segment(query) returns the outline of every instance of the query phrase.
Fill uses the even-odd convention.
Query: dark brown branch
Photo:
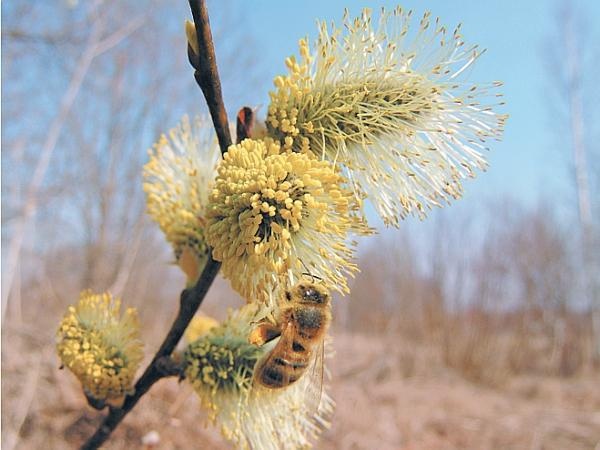
[[[220,263],[210,259],[204,269],[197,283],[193,288],[184,290],[181,295],[179,312],[160,348],[153,359],[135,385],[135,390],[134,394],[127,396],[121,408],[111,408],[109,413],[101,425],[87,442],[82,446],[82,450],[95,449],[102,445],[121,421],[137,403],[142,396],[160,379],[170,375],[163,371],[162,359],[170,355],[181,338],[191,319],[199,307],[220,268]]]
[[[160,379],[174,374],[165,369],[165,361],[171,354],[175,348],[192,318],[198,309],[220,268],[220,263],[210,257],[196,284],[190,289],[186,289],[181,293],[179,312],[161,346],[144,372],[135,385],[135,390],[134,394],[127,396],[121,408],[111,408],[108,414],[100,426],[96,431],[81,448],[85,450],[97,449],[106,441],[112,432],[137,403],[142,396]],[[231,144],[231,140],[225,107],[223,103],[219,78],[217,71],[216,61],[206,7],[204,0],[190,0],[190,6],[194,19],[197,34],[200,53],[192,63],[196,70],[194,76],[202,91],[208,105],[223,155]]]
[[[195,55],[192,49],[188,47],[188,55],[193,67],[196,69],[194,76],[204,95],[212,118],[222,154],[226,152],[228,147],[232,144],[229,126],[222,96],[220,79],[218,73],[216,59],[208,15],[205,0],[188,0],[193,17],[198,41],[199,54]]]

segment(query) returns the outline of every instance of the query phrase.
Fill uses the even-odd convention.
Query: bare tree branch
[[[69,85],[61,101],[58,113],[51,124],[40,152],[35,169],[25,196],[23,208],[14,228],[14,234],[10,242],[6,262],[6,271],[2,293],[2,323],[5,317],[7,305],[19,260],[24,237],[28,226],[36,211],[39,199],[39,193],[53,153],[61,134],[63,128],[93,60],[116,45],[140,27],[145,20],[145,16],[138,16],[126,25],[101,40],[101,36],[104,26],[103,21],[99,18],[94,19],[93,26],[86,45],[73,72]],[[91,16],[95,15],[95,6]]]
[[[170,375],[166,375],[163,366],[164,358],[169,356],[173,351],[209,289],[219,270],[221,264],[210,258],[195,286],[191,289],[184,290],[181,295],[179,312],[161,346],[144,372],[135,385],[135,391],[133,395],[127,396],[121,408],[111,408],[109,413],[96,431],[80,449],[84,450],[98,449],[108,438],[112,432],[133,408],[144,394],[160,379]]]
[[[576,33],[575,13],[569,7],[565,7],[565,18],[562,35],[565,41],[567,74],[566,75],[567,92],[570,111],[570,123],[571,127],[573,156],[578,205],[579,220],[583,231],[584,240],[588,239],[592,222],[590,195],[588,176],[587,151],[584,140],[585,130],[585,119],[583,110],[582,83],[581,51]]]
[[[141,15],[129,21],[126,25],[98,43],[96,47],[96,52],[95,56],[98,56],[106,52],[111,49],[125,39],[134,32],[142,26],[146,20],[146,15]]]
[[[22,213],[15,227],[15,231],[10,243],[6,263],[7,270],[4,279],[4,288],[2,292],[2,322],[4,321],[7,304],[20,254],[24,236],[30,221],[36,211],[38,193],[41,187],[50,159],[58,141],[64,124],[91,64],[96,54],[97,45],[99,41],[102,28],[102,24],[96,21],[90,35],[85,49],[81,56],[72,76],[70,83],[62,99],[58,114],[51,124],[47,135],[39,155],[39,158],[25,197],[25,201]]]
[[[188,53],[191,65],[196,69],[194,76],[205,97],[213,122],[221,150],[223,155],[231,143],[230,130],[222,96],[221,85],[217,67],[212,37],[208,15],[204,0],[199,1],[189,0],[190,7],[194,20],[198,42],[199,54],[195,55],[192,49],[188,47]]]

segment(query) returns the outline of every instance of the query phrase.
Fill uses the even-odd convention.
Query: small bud
[[[185,24],[185,31],[188,43],[196,55],[199,55],[199,51],[198,40],[196,30],[194,23],[186,19]]]

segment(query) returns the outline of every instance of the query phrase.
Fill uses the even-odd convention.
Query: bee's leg
[[[281,331],[280,327],[268,322],[262,322],[257,327],[252,330],[248,338],[248,340],[251,344],[261,346],[270,341],[281,335]]]

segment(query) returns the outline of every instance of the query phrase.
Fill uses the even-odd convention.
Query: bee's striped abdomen
[[[267,359],[264,364],[259,370],[259,379],[260,383],[267,387],[274,388],[278,388],[287,386],[298,380],[306,370],[310,356],[310,351],[299,340],[294,340],[291,344],[290,348],[274,349],[270,358]]]

